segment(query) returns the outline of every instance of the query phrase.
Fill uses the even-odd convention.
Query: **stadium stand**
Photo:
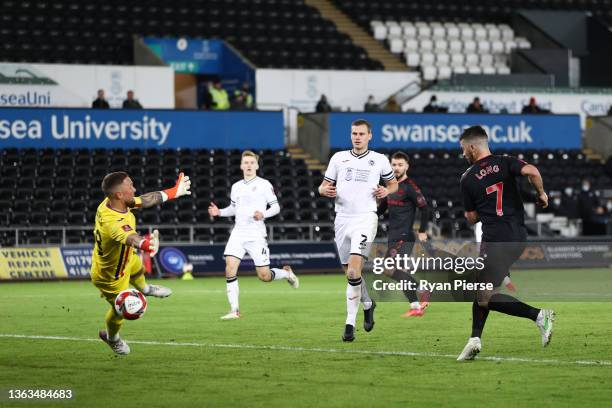
[[[17,1],[3,1],[3,12],[0,18],[0,61],[18,62],[108,64],[131,65],[133,61],[133,38],[142,36],[163,37],[219,38],[227,41],[258,67],[382,70],[381,63],[368,57],[363,49],[354,45],[349,37],[338,32],[334,24],[322,18],[317,10],[297,0],[202,0],[186,1],[138,0],[127,2],[112,0],[106,2],[65,0]]]
[[[361,26],[372,34],[374,38],[385,43],[391,52],[401,57],[409,67],[420,68],[425,80],[448,79],[454,74],[510,74],[509,56],[514,49],[527,49],[532,46],[527,39],[516,36],[510,25],[514,13],[521,9],[556,10],[576,10],[587,11],[612,26],[612,2],[608,0],[601,1],[547,0],[532,1],[528,0],[478,1],[456,2],[447,0],[434,2],[400,1],[386,0],[369,2],[356,0],[334,0],[335,4]]]
[[[110,171],[127,170],[133,179],[139,194],[173,184],[179,167],[193,178],[193,194],[191,199],[164,204],[159,211],[145,210],[137,212],[139,225],[163,225],[170,226],[160,230],[165,239],[178,241],[225,242],[229,232],[227,223],[223,220],[211,222],[207,212],[208,204],[214,200],[219,207],[227,206],[231,184],[242,177],[239,167],[240,150],[113,150],[109,152],[105,150],[31,149],[0,149],[0,215],[3,224],[19,228],[38,227],[80,227],[92,224],[96,209],[103,197],[100,187],[101,178]],[[331,225],[334,216],[332,200],[322,198],[314,193],[322,178],[320,171],[309,171],[303,159],[295,159],[285,150],[266,150],[257,152],[261,155],[260,175],[270,180],[276,189],[282,212],[267,224],[275,225],[275,240],[294,240],[309,239],[308,226],[291,225],[295,223],[319,224],[316,240],[331,240],[333,236]],[[432,206],[432,219],[444,236],[468,236],[473,233],[464,219],[458,180],[468,165],[457,150],[422,149],[408,152],[411,162],[410,176],[420,185]],[[578,192],[582,178],[592,179],[593,188],[612,185],[612,181],[605,173],[603,164],[597,160],[590,160],[579,151],[530,150],[504,152],[538,165],[546,182],[547,191],[560,191],[569,186]],[[20,239],[29,244],[62,242],[62,230],[26,230],[21,232]],[[91,230],[67,228],[65,238],[68,243],[92,242]],[[0,246],[14,245],[14,233],[1,232]],[[527,201],[533,201],[532,188],[523,179],[522,192]],[[188,225],[211,224],[213,227],[195,228],[191,238]],[[380,151],[390,155],[394,151]],[[380,235],[386,234],[383,226]]]

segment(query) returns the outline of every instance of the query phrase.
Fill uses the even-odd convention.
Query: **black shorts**
[[[480,256],[484,258],[484,268],[476,273],[476,280],[481,283],[492,283],[494,287],[500,287],[503,281],[510,273],[510,268],[514,262],[520,258],[526,246],[526,242],[482,242],[480,249]]]
[[[397,240],[392,240],[388,241],[388,246],[387,250],[386,257],[394,257],[399,254],[401,257],[405,254],[410,257],[415,243],[414,240],[404,240],[401,239]]]

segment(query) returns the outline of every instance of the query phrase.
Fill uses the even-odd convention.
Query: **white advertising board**
[[[420,81],[419,73],[412,72],[356,71],[271,69],[256,69],[256,92],[257,104],[260,109],[277,109],[282,105],[296,107],[302,112],[314,112],[317,103],[322,94],[326,95],[329,104],[334,108],[338,108],[344,111],[362,111],[369,95],[373,95],[376,103],[383,101],[391,95],[412,82]]]
[[[1,63],[0,68],[0,107],[90,107],[99,89],[105,89],[106,98],[112,108],[120,108],[128,90],[133,90],[136,97],[145,108],[174,109],[174,71],[169,67],[120,66],[104,65],[73,65],[53,64]]]
[[[425,91],[403,105],[401,110],[422,112],[423,107],[427,105],[432,95],[437,95],[437,104],[448,107],[450,113],[464,113],[475,96],[479,97],[481,104],[492,113],[503,113],[504,108],[509,113],[521,113],[523,106],[527,105],[531,97],[535,97],[537,105],[556,114],[580,114],[582,126],[584,129],[587,116],[600,116],[605,115],[612,104],[612,94],[594,93],[551,93],[537,92],[533,93],[519,92],[479,92],[475,91],[465,92],[433,91]]]

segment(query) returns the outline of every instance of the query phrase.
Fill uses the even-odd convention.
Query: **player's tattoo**
[[[163,201],[161,192],[157,191],[153,192],[147,193],[141,196],[140,197],[142,201],[141,208],[148,208],[161,204]]]
[[[136,248],[138,248],[138,246],[142,240],[143,238],[138,234],[130,234],[126,239],[126,245]]]

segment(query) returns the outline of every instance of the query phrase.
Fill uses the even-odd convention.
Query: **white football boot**
[[[541,334],[542,346],[545,347],[550,343],[552,337],[553,331],[553,324],[555,320],[555,314],[553,310],[547,309],[541,309],[537,317],[536,322]]]
[[[481,342],[479,337],[470,337],[468,342],[459,356],[458,355],[457,361],[473,360],[476,356],[481,350]]]
[[[228,320],[239,319],[241,316],[239,311],[232,311],[228,313],[220,318],[222,320]]]
[[[286,265],[282,268],[289,273],[287,280],[291,287],[295,289],[299,288],[299,279],[292,270],[291,266]]]
[[[130,353],[130,349],[128,345],[124,340],[120,338],[116,341],[112,341],[108,339],[107,331],[99,330],[99,336],[101,340],[108,344],[115,354],[122,355],[126,355]]]
[[[168,297],[172,294],[172,290],[169,288],[159,285],[155,285],[149,284],[147,293],[142,292],[146,296],[150,296],[159,298],[163,298]]]

